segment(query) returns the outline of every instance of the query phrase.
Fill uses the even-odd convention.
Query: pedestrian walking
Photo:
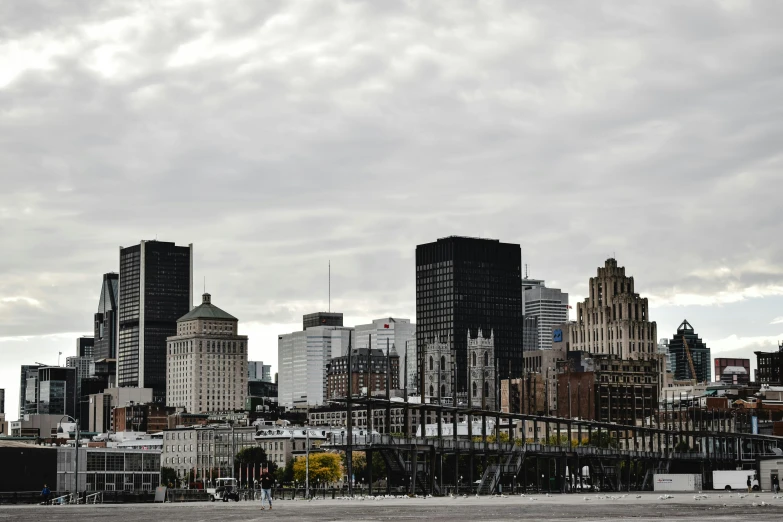
[[[773,484],[772,482],[773,487],[773,491],[777,494],[780,490],[779,485],[779,480],[777,476],[776,475],[773,479]]]
[[[265,499],[268,500],[270,511],[272,508],[272,501],[271,490],[274,483],[274,479],[271,474],[266,470],[261,476],[261,484],[262,494],[261,505],[261,509],[265,509],[264,504]]]
[[[750,475],[748,475],[746,484],[747,482],[748,493],[751,493],[752,489],[752,484],[751,480]]]

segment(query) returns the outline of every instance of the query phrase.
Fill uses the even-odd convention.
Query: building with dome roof
[[[238,410],[243,408],[247,392],[248,356],[247,336],[238,335],[238,319],[212,304],[210,294],[204,293],[201,304],[177,320],[177,335],[167,338],[166,371],[166,405],[177,407],[184,407],[188,413],[197,413]]]

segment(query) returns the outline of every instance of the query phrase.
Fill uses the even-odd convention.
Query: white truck
[[[747,490],[747,480],[750,476],[753,491],[759,491],[759,484],[755,470],[715,470],[713,473],[713,489],[718,490]]]
[[[702,478],[700,474],[654,474],[653,479],[654,491],[674,491],[687,492],[700,491],[702,488]]]
[[[224,502],[228,502],[229,500],[240,501],[236,479],[232,478],[218,478],[215,482],[215,486],[211,487],[206,490],[209,495],[210,501],[222,500]]]

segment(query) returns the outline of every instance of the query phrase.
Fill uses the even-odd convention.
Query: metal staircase
[[[403,459],[403,451],[395,449],[385,449],[380,451],[382,457],[386,465],[390,477],[405,478],[411,476],[411,463]],[[427,474],[421,470],[417,470],[416,475],[416,489],[415,493],[425,495],[429,493],[435,495],[440,495],[440,488],[436,483],[434,486],[434,491],[430,491],[430,486]],[[403,485],[407,486],[407,482],[402,484],[398,483],[394,485]]]
[[[477,491],[477,495],[490,495],[495,492],[502,476],[510,477],[517,477],[524,463],[525,453],[525,449],[515,446],[512,451],[502,464],[492,464],[488,466],[483,475]]]

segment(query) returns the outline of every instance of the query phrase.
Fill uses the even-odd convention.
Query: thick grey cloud
[[[778,93],[783,92],[781,5],[777,2],[596,2],[567,4],[547,2],[146,2],[11,2],[0,5],[0,225],[4,249],[0,261],[0,338],[25,338],[26,352],[51,354],[52,336],[36,342],[37,336],[90,330],[102,272],[117,270],[117,247],[152,238],[195,244],[197,281],[204,275],[216,302],[257,328],[288,328],[305,312],[326,308],[326,260],[333,260],[333,307],[356,321],[391,314],[414,317],[414,245],[455,233],[519,242],[535,276],[557,283],[576,297],[585,293],[587,280],[613,251],[637,281],[637,287],[670,317],[680,316],[678,307],[764,301],[783,294],[783,250],[779,238],[783,121]],[[775,299],[763,328],[737,317],[735,334],[741,337],[775,336],[771,320],[783,314]],[[274,333],[253,340],[258,356],[275,362]],[[0,386],[16,388],[14,368],[0,377]],[[676,320],[659,328],[674,331]]]

